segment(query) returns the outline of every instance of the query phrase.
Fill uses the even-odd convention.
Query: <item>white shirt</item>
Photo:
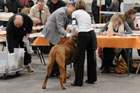
[[[77,23],[78,32],[87,32],[91,30],[91,18],[89,14],[84,10],[80,9],[81,10],[77,10],[72,13],[72,19],[76,19]],[[72,23],[74,26],[75,22],[75,21],[73,21]]]

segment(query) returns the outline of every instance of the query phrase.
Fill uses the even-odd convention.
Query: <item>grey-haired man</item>
[[[70,17],[72,13],[75,9],[75,5],[76,1],[74,0],[73,1],[69,1],[66,7],[63,7],[58,9],[49,16],[51,17],[49,17],[44,29],[42,32],[45,37],[46,38],[48,39],[52,46],[56,44],[60,41],[61,37],[69,36],[72,34],[70,34],[65,31],[67,26],[69,23],[69,15]],[[52,76],[55,76],[53,75],[58,76],[59,74],[59,73],[57,65],[55,64],[53,68],[54,68],[52,72]]]

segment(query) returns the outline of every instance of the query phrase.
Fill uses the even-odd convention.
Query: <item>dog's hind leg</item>
[[[65,57],[61,56],[60,55],[58,59],[57,57],[57,63],[59,67],[60,74],[59,78],[61,87],[63,89],[67,89],[64,87],[65,75],[66,77],[65,68]]]
[[[67,89],[64,87],[65,77],[66,76],[65,73],[66,75],[65,70],[65,66],[61,66],[60,68],[59,66],[60,71],[60,75],[59,80],[60,78],[60,84],[62,89]]]
[[[47,74],[43,83],[42,88],[42,89],[46,89],[47,82],[49,77],[51,74],[53,68],[54,62],[51,58],[47,58],[49,59],[49,62],[47,66]]]
[[[67,66],[65,64],[65,75],[64,82],[62,83],[66,83],[67,77]]]

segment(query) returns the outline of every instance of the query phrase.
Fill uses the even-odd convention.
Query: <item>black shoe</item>
[[[87,80],[86,79],[85,83],[90,84],[95,84],[95,81],[92,82]]]
[[[80,87],[83,85],[81,84],[72,83],[71,86],[75,86]]]

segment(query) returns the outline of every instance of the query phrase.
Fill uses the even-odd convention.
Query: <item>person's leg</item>
[[[30,64],[31,64],[31,55],[26,51],[24,54],[24,65],[26,66]]]
[[[132,60],[132,49],[123,49],[121,52],[121,54],[128,66],[129,70],[129,72],[131,72]]]
[[[79,33],[78,37],[77,42],[78,51],[74,59],[75,59],[74,62],[74,66],[75,76],[75,80],[73,86],[82,86],[83,84],[84,70],[84,65],[85,55],[86,41],[88,39],[85,38],[83,33]]]
[[[87,74],[88,76],[87,83],[93,83],[97,81],[97,71],[96,68],[97,70],[96,65],[96,54],[95,50],[89,49],[87,51]]]
[[[109,68],[113,65],[113,61],[115,56],[114,49],[112,48],[104,48],[103,51],[103,55],[102,66],[102,70],[101,68],[102,72],[110,72]]]
[[[89,42],[88,43],[86,48],[87,52],[87,73],[88,77],[86,82],[92,84],[97,81],[97,74],[96,65],[97,67],[96,62],[96,46],[97,44],[96,37],[95,33],[91,32],[93,33],[89,32],[89,34],[88,38],[90,38]]]
[[[30,72],[34,72],[34,71],[31,66],[31,58],[32,60],[31,54],[29,54],[26,50],[25,48],[24,59],[24,63],[25,67],[30,74]]]
[[[31,58],[32,60],[31,54],[28,53],[27,49],[24,45],[24,41],[23,43],[22,38],[19,42],[20,47],[23,48],[24,48],[25,51],[24,56],[24,65],[27,71],[30,72],[34,72],[31,66]]]

